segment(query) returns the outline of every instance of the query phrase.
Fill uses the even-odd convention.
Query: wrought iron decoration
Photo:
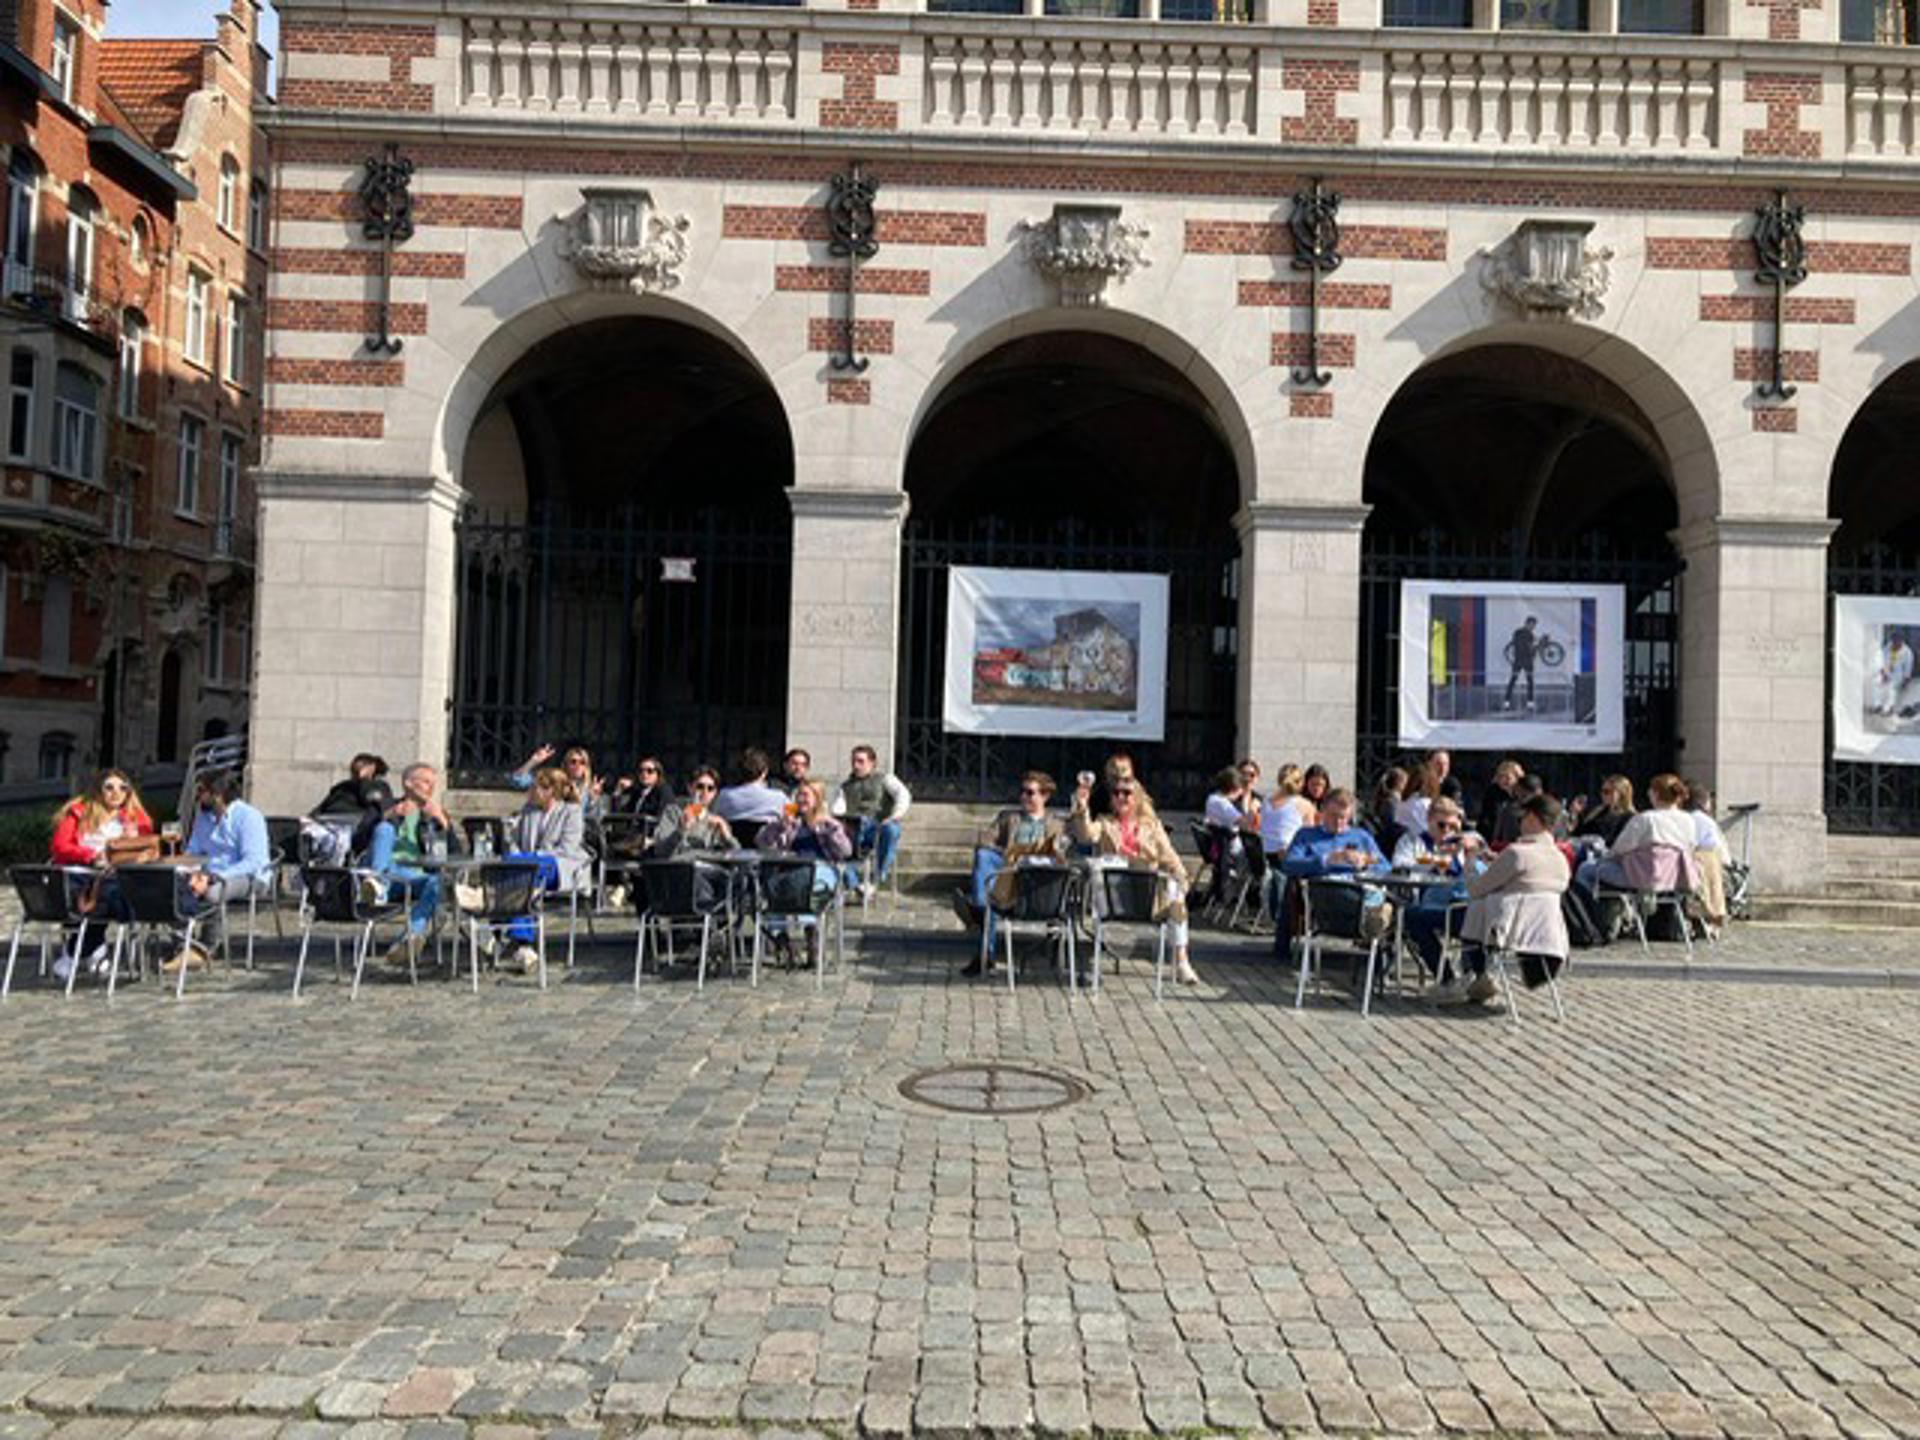
[[[413,170],[413,161],[400,156],[398,144],[389,142],[382,154],[369,157],[359,193],[363,208],[362,234],[366,240],[379,242],[379,292],[377,307],[379,333],[365,339],[365,349],[393,355],[402,349],[402,340],[391,331],[391,256],[394,247],[413,236],[410,186]]]
[[[1803,233],[1805,218],[1804,206],[1789,204],[1786,192],[1781,190],[1770,203],[1757,211],[1753,239],[1757,260],[1756,281],[1774,287],[1774,340],[1771,378],[1758,384],[1760,398],[1784,400],[1793,396],[1798,388],[1784,379],[1785,345],[1786,291],[1807,278],[1806,248]]]
[[[874,210],[877,182],[863,173],[857,161],[844,172],[832,177],[826,211],[829,229],[829,254],[847,258],[845,345],[830,357],[831,367],[837,371],[863,372],[869,367],[869,358],[855,355],[857,273],[859,262],[876,254],[879,248]]]
[[[1317,176],[1308,189],[1296,193],[1289,221],[1293,242],[1292,269],[1307,271],[1309,286],[1307,349],[1304,365],[1294,367],[1290,376],[1296,386],[1323,387],[1330,383],[1333,375],[1319,366],[1319,289],[1321,276],[1338,268],[1343,258],[1339,252],[1340,234],[1337,216],[1340,200],[1338,193],[1327,188]]]

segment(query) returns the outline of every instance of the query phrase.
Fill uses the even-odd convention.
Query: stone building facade
[[[247,179],[264,173],[264,148],[253,118],[268,59],[256,44],[252,0],[239,0],[213,40],[113,41],[102,0],[40,0],[7,8],[4,123],[10,175],[1,328],[10,363],[6,481],[0,519],[0,798],[63,793],[92,765],[116,764],[138,772],[179,762],[200,734],[245,725],[252,582],[251,461],[257,457],[261,296],[265,288],[265,189],[258,190],[255,245],[246,245]],[[191,276],[220,277],[256,302],[242,308],[239,348],[206,291],[190,300]],[[184,464],[178,450],[183,415],[203,416],[211,427]],[[251,355],[253,370],[228,373],[230,357]],[[191,327],[202,343],[198,363],[184,345]]]
[[[1883,483],[1886,446],[1842,446],[1863,424],[1899,437],[1920,341],[1913,271],[1920,83],[1906,49],[1842,39],[1874,25],[1833,0],[1466,7],[1262,0],[1228,23],[1164,0],[1139,15],[950,13],[876,0],[788,8],[703,4],[283,4],[283,28],[253,771],[269,809],[306,801],[355,749],[438,759],[486,750],[462,724],[487,706],[499,755],[585,714],[525,675],[599,633],[583,620],[525,628],[559,571],[476,570],[466,508],[606,516],[614,502],[747,505],[729,449],[769,415],[779,433],[749,454],[783,502],[781,736],[824,756],[876,739],[910,775],[945,763],[912,689],[939,627],[920,577],[942,557],[1065,564],[1103,523],[1134,528],[1102,554],[1225,556],[1175,623],[1174,667],[1221,718],[1212,755],[1324,761],[1342,777],[1375,760],[1388,571],[1605,579],[1636,566],[1632,724],[1644,730],[1640,772],[1676,762],[1730,800],[1763,803],[1763,868],[1817,880],[1828,833],[1824,724],[1829,542],[1838,526],[1898,548],[1920,507]],[[368,156],[410,161],[411,232],[384,258],[360,227]],[[1804,213],[1804,277],[1757,281],[1756,216],[1782,193]],[[836,248],[832,184],[855,166],[876,188],[873,231]],[[1315,185],[1338,197],[1338,269],[1312,267]],[[657,626],[680,592],[616,568],[635,585],[626,608]],[[1058,519],[1064,541],[993,548],[1026,511]],[[715,436],[691,392],[736,421]],[[370,351],[383,320],[402,348]]]

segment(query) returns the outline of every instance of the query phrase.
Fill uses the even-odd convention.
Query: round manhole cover
[[[907,1099],[952,1112],[985,1115],[1012,1115],[1046,1112],[1086,1099],[1092,1091],[1084,1082],[1068,1074],[1026,1066],[995,1063],[967,1063],[920,1071],[900,1082],[899,1091]]]

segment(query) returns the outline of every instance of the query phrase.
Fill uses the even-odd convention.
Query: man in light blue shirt
[[[183,872],[183,883],[191,897],[180,907],[185,912],[207,915],[203,925],[196,927],[196,944],[183,947],[164,968],[173,974],[183,965],[196,969],[204,967],[207,954],[218,945],[223,926],[225,905],[246,899],[257,889],[264,892],[271,881],[272,861],[266,821],[260,811],[241,798],[240,776],[230,770],[208,772],[197,780],[195,794],[196,813],[187,843],[187,853],[203,860],[200,868]]]

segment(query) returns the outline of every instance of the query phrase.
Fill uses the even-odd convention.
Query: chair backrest
[[[315,919],[322,922],[343,924],[358,923],[360,918],[356,903],[356,876],[346,867],[309,865],[301,868],[301,876],[305,894]]]
[[[1069,919],[1073,893],[1074,872],[1065,866],[1024,864],[1015,866],[1012,904],[1003,912],[1009,919],[1028,921],[1052,921]]]
[[[19,865],[11,868],[10,875],[27,921],[39,923],[62,923],[73,917],[68,873],[61,867],[52,865]]]
[[[1102,866],[1095,871],[1097,879],[1098,912],[1103,920],[1110,923],[1150,923],[1156,920],[1166,879],[1160,872],[1119,866]]]
[[[1217,864],[1221,853],[1221,843],[1219,835],[1214,828],[1199,820],[1190,821],[1190,833],[1198,853],[1203,862],[1210,864]]]
[[[1328,877],[1314,877],[1301,880],[1298,892],[1301,900],[1302,934],[1353,939],[1358,933],[1358,920],[1363,901],[1362,891],[1350,882]]]
[[[541,891],[541,866],[531,861],[489,862],[476,867],[475,877],[482,894],[480,917],[492,921],[515,919],[531,914],[539,902]]]
[[[299,843],[303,825],[303,817],[271,816],[265,818],[268,836],[270,858],[276,866],[297,863]]]
[[[183,885],[181,867],[166,865],[130,865],[116,867],[115,875],[122,899],[133,919],[140,924],[171,924],[181,919],[178,898]]]
[[[662,918],[695,918],[719,912],[725,908],[730,877],[725,867],[696,858],[644,862],[640,868],[641,884],[635,892],[635,905],[641,912]]]
[[[741,819],[730,822],[730,827],[740,846],[744,849],[754,848],[758,835],[767,822]]]
[[[776,915],[803,915],[823,913],[833,902],[835,889],[830,870],[825,870],[812,859],[792,857],[770,857],[761,861],[756,868],[761,906],[765,913]]]
[[[628,813],[607,815],[598,822],[604,846],[604,854],[624,854],[651,839],[655,821],[653,817]]]
[[[1620,858],[1622,871],[1631,887],[1642,892],[1667,893],[1691,893],[1699,883],[1697,864],[1690,850],[1664,843],[1656,843],[1623,854]]]
[[[504,855],[508,850],[506,823],[498,817],[487,816],[483,817],[469,816],[461,818],[460,827],[467,851],[470,855],[477,853],[476,838],[482,834],[487,835],[495,855]]]

